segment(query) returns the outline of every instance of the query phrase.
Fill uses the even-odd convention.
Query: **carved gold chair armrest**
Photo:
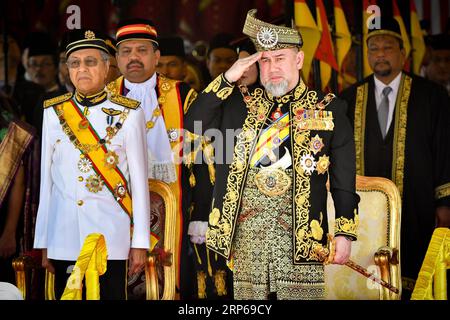
[[[350,300],[354,299],[373,300],[399,299],[401,294],[400,258],[400,239],[401,199],[398,189],[392,181],[384,178],[356,176],[356,190],[361,199],[359,206],[359,224],[357,232],[358,238],[352,245],[351,260],[362,266],[375,275],[400,290],[399,294],[394,293],[376,283],[372,280],[364,277],[350,268],[338,265],[325,265],[325,295],[326,299],[338,300],[343,299]],[[334,233],[334,203],[329,193],[327,207],[330,233]]]
[[[175,252],[176,230],[176,199],[168,184],[157,180],[149,179],[149,184],[150,192],[154,192],[162,198],[165,207],[164,214],[164,230],[163,243],[155,248],[150,252],[145,270],[146,280],[146,298],[149,300],[172,300],[175,298],[176,274],[176,267],[173,262],[173,252]],[[158,274],[158,266],[162,266],[163,270],[163,292],[160,298],[160,286]]]

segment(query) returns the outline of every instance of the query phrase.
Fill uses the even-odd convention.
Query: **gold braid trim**
[[[321,244],[317,241],[320,235],[323,235],[322,222],[316,220],[310,221],[309,211],[311,206],[310,201],[311,186],[310,183],[310,176],[306,174],[300,164],[301,157],[310,153],[309,146],[311,142],[310,131],[298,130],[295,124],[291,129],[291,145],[293,157],[294,179],[294,189],[293,206],[294,210],[293,225],[294,247],[293,254],[294,264],[300,264],[305,261],[319,261],[315,248]],[[307,91],[306,96],[302,99],[295,101],[291,104],[291,118],[299,110],[316,109],[318,97],[316,91]]]
[[[232,93],[234,86],[225,79],[224,74],[222,74],[217,77],[205,88],[203,92],[205,93],[209,93],[211,92],[215,93],[217,97],[221,100],[226,100],[231,93]],[[225,87],[219,90],[221,86],[225,86]]]
[[[355,147],[356,155],[356,175],[364,175],[364,154],[365,132],[366,115],[368,92],[368,82],[367,84],[362,85],[357,88],[355,107],[354,132]]]
[[[436,188],[435,191],[435,198],[436,200],[441,199],[445,197],[446,197],[450,196],[450,183],[448,183],[443,185],[442,185]]]
[[[264,91],[260,88],[256,88],[252,94],[252,101],[248,104],[258,106],[254,108],[250,107],[241,132],[238,136],[234,150],[233,162],[232,162],[227,180],[226,192],[223,203],[222,214],[218,208],[214,208],[210,215],[210,225],[206,234],[206,245],[212,250],[222,255],[226,258],[230,258],[231,248],[231,243],[234,235],[236,219],[241,201],[242,191],[247,174],[250,155],[254,148],[260,131],[263,124],[268,115],[273,103],[263,97]],[[205,90],[217,90],[220,85],[222,76],[215,79]],[[258,109],[265,115],[264,119],[258,119]]]
[[[397,98],[397,102],[395,108],[395,123],[394,136],[392,174],[393,181],[399,189],[400,195],[402,198],[403,196],[404,168],[405,158],[406,127],[407,125],[407,110],[411,88],[412,78],[404,74],[403,73],[401,80],[398,93],[402,96]]]

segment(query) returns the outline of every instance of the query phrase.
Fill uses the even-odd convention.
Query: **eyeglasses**
[[[79,59],[68,59],[66,63],[68,67],[68,68],[73,69],[79,68],[81,66],[81,62],[83,62]],[[94,67],[98,65],[98,59],[92,57],[88,57],[83,60],[85,66],[88,67]]]

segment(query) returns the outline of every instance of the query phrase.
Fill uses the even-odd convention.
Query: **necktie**
[[[388,96],[389,94],[392,90],[392,88],[388,86],[383,89],[382,94],[382,99],[379,105],[378,110],[378,119],[381,131],[384,140],[388,130],[388,126],[389,104],[389,100]]]

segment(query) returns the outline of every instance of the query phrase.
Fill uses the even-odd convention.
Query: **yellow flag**
[[[371,1],[367,0],[363,0],[362,17],[363,18],[362,23],[362,29],[363,39],[362,43],[363,49],[362,53],[363,59],[363,76],[366,77],[372,74],[373,73],[368,62],[367,38],[368,32],[368,25],[367,25],[369,17],[371,17],[369,13],[367,12],[367,8],[371,5]]]
[[[425,54],[426,48],[422,31],[420,25],[414,1],[410,1],[410,16],[411,30],[412,54],[413,70],[412,70],[414,74],[419,75],[422,62]]]
[[[313,59],[321,37],[321,33],[317,26],[305,0],[295,0],[294,5],[294,11],[295,23],[301,34],[303,39],[303,50],[305,54],[302,71],[303,77],[306,83],[308,83],[311,66]]]
[[[334,0],[334,8],[335,26],[336,42],[335,40],[336,53],[338,68],[338,83],[341,88],[343,84],[343,77],[342,73],[344,72],[342,69],[344,59],[350,50],[351,49],[352,41],[351,34],[349,30],[347,22],[341,5],[340,0]]]
[[[411,46],[408,34],[406,30],[406,28],[400,13],[396,0],[392,0],[393,6],[393,12],[394,18],[398,23],[400,27],[401,34],[403,42],[403,46],[405,50],[405,64],[409,56],[411,50]]]

